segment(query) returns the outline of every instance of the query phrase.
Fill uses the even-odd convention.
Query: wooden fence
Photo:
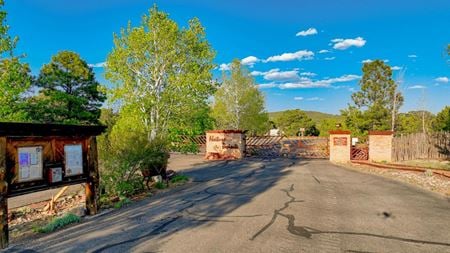
[[[450,132],[439,132],[431,134],[418,133],[394,137],[393,142],[393,161],[400,161],[420,159],[450,159]]]

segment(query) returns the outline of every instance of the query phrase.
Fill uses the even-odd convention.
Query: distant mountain
[[[322,120],[327,119],[332,119],[343,120],[344,118],[343,116],[339,115],[330,114],[316,111],[304,111],[316,124],[321,122]],[[276,117],[281,113],[284,111],[280,111],[278,112],[269,112],[269,119],[272,120]]]

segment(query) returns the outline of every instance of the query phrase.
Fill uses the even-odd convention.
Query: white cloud
[[[403,68],[402,67],[396,66],[392,66],[391,69],[395,71],[395,70],[399,70]]]
[[[413,54],[408,55],[409,58],[417,58],[417,55]]]
[[[261,61],[261,60],[254,56],[249,56],[241,60],[241,64],[244,65],[251,66],[252,68],[254,64],[260,61]]]
[[[305,99],[302,97],[294,97],[294,101],[295,100],[299,101]]]
[[[416,85],[408,87],[408,89],[425,89],[426,87],[422,85]]]
[[[356,75],[345,75],[336,78],[332,78],[320,80],[315,81],[308,78],[304,78],[297,82],[289,82],[280,84],[279,86],[281,89],[300,88],[310,88],[329,87],[335,83],[347,82],[355,80],[361,78],[360,76]]]
[[[449,78],[447,77],[439,77],[433,80],[437,81],[435,82],[448,83],[449,82]]]
[[[303,60],[308,60],[313,58],[314,54],[312,51],[306,50],[302,50],[292,53],[284,53],[280,55],[270,56],[272,57],[266,58],[268,59],[263,62],[271,62],[284,61]]]
[[[325,53],[329,53],[331,51],[327,50],[323,49],[325,50],[320,50],[319,53],[321,54]]]
[[[358,37],[354,39],[333,39],[332,42],[334,43],[333,47],[334,49],[343,50],[348,49],[348,48],[353,46],[358,47],[363,47],[366,43],[366,39],[365,41],[362,37]]]
[[[366,59],[360,62],[363,63],[370,63],[374,61],[375,60],[370,59]],[[383,62],[387,63],[390,61],[388,59],[384,59]]]
[[[290,71],[280,71],[280,69],[276,68],[277,69],[272,69],[268,71],[264,72],[258,71],[252,71],[250,74],[254,76],[263,76],[264,80],[275,81],[282,81],[297,80],[301,79],[298,74],[299,69],[294,69]]]
[[[314,35],[318,33],[316,29],[314,28],[309,28],[309,29],[302,31],[299,32],[295,35],[298,36],[307,36]]]
[[[312,72],[303,72],[301,73],[300,74],[300,75],[305,76],[313,77],[318,75],[317,74]]]
[[[106,62],[98,62],[100,63],[88,64],[89,67],[96,68],[102,68],[106,66]]]
[[[298,72],[298,70],[286,71],[279,71],[275,70],[277,71],[269,71],[269,72],[264,74],[264,78],[265,80],[274,81],[280,81],[297,80],[299,79]]]
[[[328,60],[333,60],[337,58],[335,57],[327,57],[323,59],[330,61]]]
[[[268,83],[258,84],[259,89],[260,88],[271,88],[279,86],[275,83],[271,82],[272,83]]]
[[[227,71],[230,70],[230,64],[227,64],[223,63],[219,65],[219,70],[223,71]]]
[[[323,98],[315,97],[312,97],[310,98],[305,99],[308,101],[320,101],[325,100]]]
[[[252,71],[250,74],[253,76],[260,76],[264,74],[266,72],[256,71]]]

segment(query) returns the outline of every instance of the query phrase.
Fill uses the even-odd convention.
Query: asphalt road
[[[185,171],[193,178],[194,182],[124,208],[86,220],[81,224],[48,235],[11,246],[7,252],[222,252],[433,252],[450,252],[450,200],[411,186],[377,176],[350,171],[323,160],[308,161],[283,159],[269,161],[253,160],[207,163]]]

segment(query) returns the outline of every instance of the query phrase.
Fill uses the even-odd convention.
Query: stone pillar
[[[330,135],[329,140],[330,157],[330,161],[335,162],[350,162],[351,142],[350,131],[344,130],[331,130],[333,131],[329,131]]]
[[[393,131],[369,131],[369,160],[376,162],[392,162],[392,153]]]
[[[240,159],[244,157],[245,147],[245,137],[244,133],[240,130],[212,130],[206,132],[206,154],[205,159],[210,160],[229,160]]]

